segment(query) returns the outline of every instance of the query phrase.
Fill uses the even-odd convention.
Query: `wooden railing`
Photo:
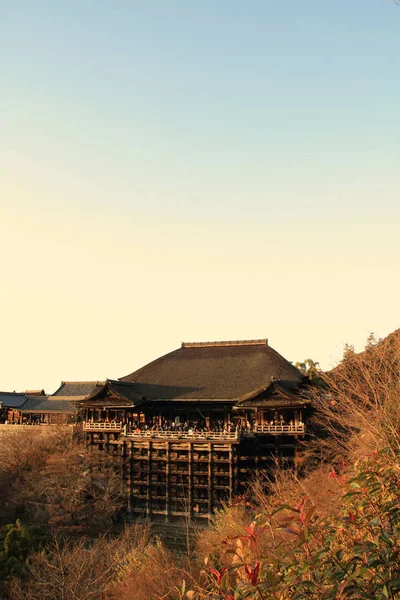
[[[305,434],[305,427],[304,422],[300,424],[294,424],[272,425],[268,424],[260,425],[255,426],[254,433],[284,434]]]
[[[163,430],[155,431],[149,431],[131,432],[126,434],[127,437],[132,438],[160,438],[164,439],[205,440],[239,440],[241,437],[241,432],[237,431],[233,432],[194,432],[164,431]]]
[[[113,421],[108,423],[104,422],[94,422],[96,423],[88,422],[84,422],[83,425],[83,430],[96,430],[121,431],[123,428],[123,424],[120,422],[118,422]]]
[[[126,426],[121,422],[112,421],[108,423],[104,422],[83,422],[83,430],[88,431],[123,431],[126,437],[137,438],[185,439],[212,440],[240,440],[243,436],[255,434],[273,434],[277,435],[284,434],[305,434],[305,423],[297,424],[269,425],[271,424],[256,425],[252,431],[244,430],[229,432],[224,431],[220,432],[212,431],[203,432],[173,431],[160,430],[156,431],[152,430],[145,430],[128,432]]]

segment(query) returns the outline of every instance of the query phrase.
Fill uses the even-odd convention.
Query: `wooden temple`
[[[93,390],[99,382],[83,381],[85,382],[62,382],[59,388],[51,395],[47,395],[44,390],[29,390],[20,393],[14,392],[0,392],[0,424],[37,425],[56,425],[77,424],[77,402],[84,399],[91,394]]]
[[[97,384],[89,395],[77,403],[80,410],[86,442],[89,448],[97,447],[115,455],[126,487],[128,508],[130,512],[153,519],[196,518],[210,518],[217,507],[242,493],[247,481],[267,470],[278,460],[293,465],[297,438],[305,436],[309,404],[303,395],[308,379],[263,340],[201,343],[183,343],[181,348],[161,357],[120,380],[109,380]]]

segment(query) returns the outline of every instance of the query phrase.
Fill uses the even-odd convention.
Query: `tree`
[[[315,383],[321,378],[322,373],[318,362],[313,361],[313,360],[309,358],[301,362],[297,362],[294,366],[298,369],[305,375],[309,378],[309,380]]]
[[[14,576],[23,577],[28,571],[27,560],[29,555],[39,550],[46,538],[44,531],[40,527],[23,525],[18,519],[15,524],[9,524],[0,528],[0,581],[4,581],[10,577]]]
[[[350,440],[358,444],[368,447],[372,450],[376,448],[390,448],[395,452],[400,451],[400,330],[397,330],[385,339],[377,342],[370,336],[364,351],[356,354],[351,346],[346,346],[342,362],[330,372],[323,374],[324,390],[310,390],[310,396],[322,424],[326,429],[341,445],[344,451],[348,451]]]

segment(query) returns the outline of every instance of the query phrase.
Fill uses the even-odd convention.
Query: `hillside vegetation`
[[[124,502],[118,475],[104,456],[86,452],[78,440],[57,433],[47,439],[15,435],[7,441],[0,439],[0,572],[2,598],[12,600],[147,600],[151,599],[190,600],[213,600],[392,599],[400,596],[400,330],[379,343],[370,337],[364,352],[357,354],[348,346],[341,363],[329,373],[318,373],[317,384],[310,393],[315,408],[314,437],[308,441],[299,457],[297,474],[277,469],[274,479],[263,478],[251,484],[247,496],[236,499],[217,514],[213,526],[199,532],[194,547],[179,555],[167,549],[145,523],[121,527],[121,512]]]

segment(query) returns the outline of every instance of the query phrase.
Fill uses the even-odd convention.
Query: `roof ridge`
[[[130,386],[129,385],[133,386],[134,384],[135,386],[138,385],[134,382],[123,381],[111,379],[107,379],[105,383],[105,385],[108,383],[115,384],[126,385]]]
[[[105,380],[80,380],[76,381],[62,381],[62,384],[82,384],[80,383],[86,384],[90,384],[94,383],[95,384],[99,383],[104,384]]]
[[[197,342],[182,342],[181,347],[184,348],[213,347],[230,346],[239,346],[262,345],[268,346],[268,341],[267,337],[262,339],[245,340],[223,341]]]

